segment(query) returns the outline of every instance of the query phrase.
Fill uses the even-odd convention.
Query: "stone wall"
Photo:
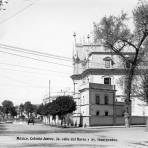
[[[102,117],[95,116],[91,116],[90,119],[90,126],[94,126],[103,125],[101,126],[108,125],[113,125],[113,117],[111,116],[106,117],[102,116]]]
[[[146,124],[146,117],[142,116],[133,116],[131,119],[131,124],[137,125],[141,125]]]
[[[124,117],[121,116],[117,117],[113,120],[113,116],[109,116],[107,117],[103,116],[101,117],[95,116],[91,116],[90,119],[90,126],[101,126],[116,125],[124,125]],[[138,116],[132,116],[131,120],[131,124],[134,125],[145,125],[146,123],[146,117]]]

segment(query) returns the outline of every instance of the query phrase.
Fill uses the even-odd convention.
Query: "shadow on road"
[[[37,144],[30,144],[16,145],[15,148],[20,147],[24,148],[25,146],[25,148],[30,147],[28,148],[35,147],[40,147],[38,148],[45,147],[50,147],[55,148],[59,147],[63,148],[67,148],[71,147],[76,148],[82,147],[87,148],[94,148],[98,147],[105,148],[111,147],[113,145],[99,145],[85,144],[58,144],[54,143],[52,144],[46,143],[42,144],[44,143],[40,144],[39,143]],[[8,145],[7,148],[11,148],[9,147],[13,148],[12,144],[10,147]]]
[[[0,125],[0,135],[1,133],[1,132],[5,131],[7,129],[5,125],[1,124]]]
[[[26,134],[34,135],[37,134],[46,134],[50,133],[48,134],[55,133],[85,133],[83,134],[88,133],[96,133],[96,131],[96,130],[92,130],[90,129],[86,130],[78,129],[60,129],[52,130],[54,129],[47,130],[43,130],[39,129],[41,130],[35,129],[37,130],[33,129],[35,130],[28,129],[30,130],[13,131],[6,130],[2,129],[4,130],[0,130],[2,134],[6,136],[7,135],[11,135]],[[102,129],[104,130],[98,129],[100,130],[97,130],[97,132],[103,132],[108,131],[106,130]]]

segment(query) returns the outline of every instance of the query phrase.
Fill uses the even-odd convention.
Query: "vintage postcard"
[[[148,1],[146,0],[78,0],[0,0],[0,148],[42,148],[46,147],[57,148],[78,148],[82,147],[87,148],[148,148]]]

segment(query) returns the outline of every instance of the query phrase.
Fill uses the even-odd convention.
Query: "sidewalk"
[[[90,129],[97,128],[127,128],[123,125],[118,125],[120,126],[94,126],[90,127],[92,126],[88,127],[81,127],[84,128],[92,128]],[[131,125],[130,128],[135,127],[146,127],[146,125]]]

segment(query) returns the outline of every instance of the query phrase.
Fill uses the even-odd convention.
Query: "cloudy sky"
[[[49,88],[49,79],[51,83],[51,95],[54,95],[62,90],[71,91],[73,87],[70,77],[72,73],[72,62],[56,59],[55,58],[39,56],[22,52],[17,52],[15,47],[32,50],[39,52],[43,52],[54,55],[59,56],[63,56],[68,58],[72,58],[73,40],[73,33],[76,32],[77,34],[77,39],[84,36],[84,37],[92,31],[93,27],[93,22],[99,22],[103,16],[112,14],[117,16],[123,10],[130,15],[133,8],[136,6],[137,0],[124,1],[120,0],[13,0],[9,1],[8,5],[3,6],[6,10],[0,11],[0,82],[0,103],[5,99],[13,100],[14,104],[19,104],[29,100],[33,103],[41,103],[43,98],[48,96]],[[39,59],[38,61],[35,59]]]

